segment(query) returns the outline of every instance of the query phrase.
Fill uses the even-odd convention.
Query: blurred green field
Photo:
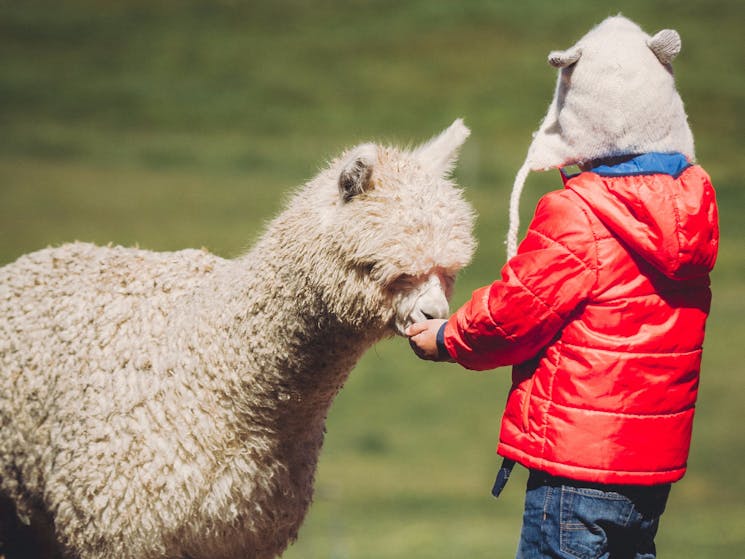
[[[305,181],[345,146],[372,139],[404,145],[424,140],[461,115],[473,130],[455,174],[477,210],[480,246],[474,262],[460,277],[452,305],[463,303],[472,289],[494,279],[503,261],[509,187],[553,92],[555,74],[544,61],[549,50],[568,47],[593,24],[620,11],[651,32],[670,26],[682,33],[683,50],[674,67],[696,139],[698,160],[712,173],[721,206],[722,246],[714,282],[714,304],[708,330],[701,390],[689,475],[675,487],[657,540],[661,558],[742,558],[745,547],[745,437],[738,426],[745,424],[745,235],[744,142],[745,104],[745,4],[740,0],[590,2],[537,0],[489,0],[213,1],[0,0],[0,265],[32,250],[76,239],[163,250],[202,245],[223,256],[235,256],[250,245],[293,187]],[[502,405],[509,385],[509,370],[471,374],[451,365],[429,365],[413,358],[402,339],[381,343],[362,360],[331,410],[313,506],[297,541],[284,556],[291,559],[512,558],[518,537],[525,473],[518,470],[499,502],[488,494],[497,466],[494,450]],[[522,204],[524,221],[541,193],[560,186],[557,173],[531,175]]]

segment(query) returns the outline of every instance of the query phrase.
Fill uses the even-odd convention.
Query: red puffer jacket
[[[451,356],[465,367],[482,370],[515,363],[512,387],[503,417],[498,453],[532,468],[554,475],[590,482],[651,485],[676,481],[685,473],[698,385],[705,323],[710,306],[709,272],[714,266],[718,245],[718,217],[714,190],[706,173],[678,154],[646,154],[616,166],[595,168],[567,180],[564,189],[543,197],[517,254],[503,267],[502,279],[474,292],[472,298],[451,317],[444,329],[444,344]]]

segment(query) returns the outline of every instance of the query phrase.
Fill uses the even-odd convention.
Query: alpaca
[[[6,553],[12,553],[14,531],[30,530],[49,547],[49,555],[83,559],[276,558],[294,538],[311,502],[314,476],[329,407],[362,353],[377,341],[427,317],[445,317],[455,274],[469,261],[474,250],[472,209],[449,177],[458,151],[470,132],[459,119],[439,135],[412,151],[366,143],[347,151],[298,191],[249,252],[236,259],[223,259],[201,250],[160,253],[131,248],[74,243],[29,254],[0,269],[0,537],[6,537]]]

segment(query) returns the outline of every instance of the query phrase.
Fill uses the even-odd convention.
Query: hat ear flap
[[[577,62],[581,56],[582,52],[580,48],[575,46],[563,51],[553,51],[549,53],[548,59],[548,63],[555,68],[564,68]]]
[[[670,64],[681,51],[681,40],[679,34],[674,30],[666,29],[660,31],[648,40],[647,44],[662,64]]]

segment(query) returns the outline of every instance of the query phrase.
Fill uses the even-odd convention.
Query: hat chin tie
[[[511,259],[517,252],[517,245],[520,219],[519,212],[519,206],[520,198],[527,176],[531,169],[529,162],[527,158],[516,175],[510,198],[509,213],[509,225],[506,243],[507,247],[507,260]]]

